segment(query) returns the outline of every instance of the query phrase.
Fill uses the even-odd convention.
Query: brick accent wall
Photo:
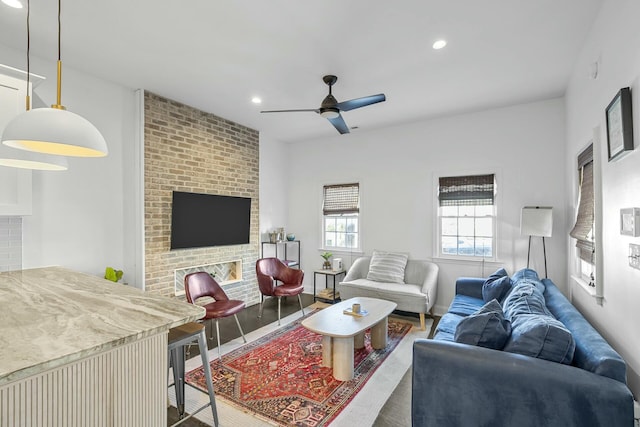
[[[145,166],[145,290],[169,296],[174,295],[174,269],[242,259],[242,281],[223,287],[230,299],[242,299],[249,305],[259,302],[259,293],[255,272],[255,264],[259,256],[259,132],[233,122],[145,91],[144,159]],[[250,244],[175,250],[170,250],[170,238],[172,194],[173,190],[178,191],[245,197],[252,198],[251,213]]]

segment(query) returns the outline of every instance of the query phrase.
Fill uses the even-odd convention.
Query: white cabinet
[[[32,215],[32,171],[30,170],[0,166],[0,216],[13,216]],[[0,135],[12,118],[25,111],[26,81],[3,73],[11,70],[0,66]],[[13,150],[8,147],[1,149]]]

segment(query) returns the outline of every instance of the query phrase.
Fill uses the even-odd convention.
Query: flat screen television
[[[193,248],[202,247],[248,244],[250,235],[251,198],[203,194],[174,191],[172,199],[171,238],[171,249]]]

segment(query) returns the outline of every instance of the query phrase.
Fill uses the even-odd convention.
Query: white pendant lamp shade
[[[14,149],[0,145],[0,166],[4,166],[17,168],[50,171],[62,171],[68,169],[68,163],[65,157]]]
[[[89,121],[77,114],[58,108],[38,108],[24,112],[13,119],[6,127],[2,135],[2,143],[13,148],[41,153],[75,157],[102,157],[108,154],[107,144],[103,136]]]

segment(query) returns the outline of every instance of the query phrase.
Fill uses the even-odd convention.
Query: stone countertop
[[[167,297],[144,292],[136,288],[111,282],[101,278],[59,267],[48,267],[35,269],[0,273],[0,386],[78,360],[87,356],[153,335],[179,325],[202,318],[205,313],[204,308]]]

